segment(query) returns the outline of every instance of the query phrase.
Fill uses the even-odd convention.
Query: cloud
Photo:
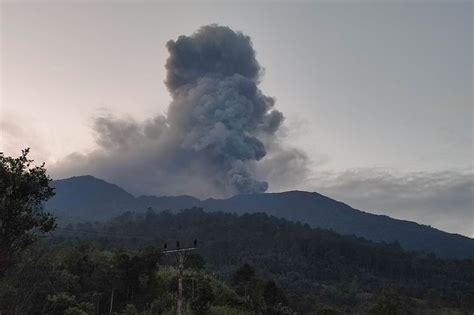
[[[16,156],[20,155],[22,149],[31,148],[30,158],[42,162],[48,160],[49,153],[45,151],[45,139],[41,137],[41,133],[32,126],[24,126],[17,123],[18,118],[8,113],[0,112],[0,152],[10,156]]]
[[[277,133],[284,119],[283,114],[274,109],[274,99],[263,94],[259,87],[262,72],[249,37],[224,26],[210,25],[201,28],[191,36],[181,36],[175,41],[171,40],[166,44],[170,55],[166,64],[167,74],[166,85],[172,97],[166,116],[158,115],[140,123],[132,118],[117,118],[112,113],[95,118],[93,130],[98,148],[89,154],[74,153],[53,167],[53,174],[57,177],[67,176],[80,173],[96,175],[120,184],[134,192],[177,195],[188,194],[204,197],[222,197],[240,193],[255,193],[267,191],[268,185],[265,172],[258,172],[258,164],[268,154],[268,148],[278,151],[284,151],[278,144]]]
[[[474,175],[471,170],[464,171],[418,172],[399,174],[389,170],[381,169],[357,169],[338,173],[321,173],[309,181],[313,184],[312,189],[349,204],[356,208],[374,213],[384,214],[397,218],[410,220],[434,226],[442,230],[459,233],[473,237],[474,233]]]

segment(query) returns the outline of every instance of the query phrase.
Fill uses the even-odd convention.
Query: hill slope
[[[135,197],[118,186],[92,176],[78,176],[65,179],[57,180],[52,182],[51,186],[55,188],[56,195],[48,201],[47,208],[55,213],[66,216],[71,216],[76,218],[91,219],[105,219],[134,207],[135,201]]]
[[[105,223],[91,224],[78,224],[61,230],[62,234],[56,234],[52,241],[69,242],[92,240],[101,246],[112,248],[116,247],[136,249],[147,245],[162,246],[166,241],[170,249],[175,249],[175,241],[179,240],[183,248],[191,245],[194,239],[198,239],[197,253],[203,257],[208,268],[227,280],[235,269],[245,263],[255,266],[259,273],[268,278],[274,279],[286,289],[298,295],[311,293],[321,296],[325,295],[324,291],[338,292],[333,295],[335,304],[347,303],[351,291],[358,290],[368,293],[377,293],[390,288],[417,298],[424,298],[431,292],[444,295],[441,300],[450,301],[452,307],[474,307],[474,260],[444,260],[428,255],[404,251],[396,244],[384,244],[376,243],[352,236],[343,236],[333,232],[321,229],[315,229],[308,226],[269,216],[264,213],[239,215],[219,212],[206,212],[200,209],[195,208],[181,211],[177,213],[148,211],[140,214],[128,212]],[[170,255],[169,260],[174,261],[175,257]]]
[[[137,198],[120,187],[97,178],[87,175],[58,180],[53,181],[51,186],[55,188],[56,195],[47,202],[46,207],[53,212],[61,216],[71,217],[84,220],[100,220],[107,219],[120,214],[126,211],[137,211],[144,210],[150,207],[159,210],[177,210],[194,206],[198,204],[200,200],[190,196],[165,197],[147,196],[141,196]]]
[[[333,230],[341,234],[357,235],[373,241],[393,242],[398,241],[405,249],[432,252],[444,257],[474,257],[474,240],[460,235],[447,233],[428,226],[408,221],[394,219],[384,215],[375,215],[355,209],[343,203],[314,192],[294,191],[279,193],[270,193],[251,195],[240,195],[224,200],[207,199],[199,205],[208,210],[218,210],[239,213],[263,212],[278,217],[309,224],[314,227],[319,227]]]
[[[46,204],[47,208],[63,217],[79,217],[83,219],[93,220],[110,218],[125,211],[143,211],[150,207],[156,210],[176,210],[198,206],[209,211],[215,211],[234,212],[240,214],[245,213],[264,212],[274,216],[309,224],[314,227],[319,227],[333,230],[337,233],[355,235],[375,241],[393,242],[398,241],[404,249],[433,252],[442,257],[465,258],[474,258],[474,240],[460,235],[447,233],[430,227],[412,222],[394,219],[389,217],[367,213],[353,208],[345,204],[316,193],[297,191],[244,195],[240,195],[227,199],[208,199],[202,201],[196,198],[188,196],[166,197],[144,196],[136,198],[117,186],[95,178],[91,176],[81,176],[52,182],[57,194]]]

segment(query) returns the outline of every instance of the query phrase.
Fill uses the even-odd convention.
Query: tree
[[[190,253],[186,258],[185,262],[184,264],[186,269],[200,270],[204,269],[205,263],[205,261],[203,257],[198,254],[194,253]]]
[[[263,296],[264,283],[256,274],[255,269],[251,266],[247,262],[235,271],[232,277],[232,282],[236,290],[239,295],[243,296],[246,302],[251,309],[255,311],[260,311],[264,303]]]
[[[72,307],[77,307],[76,297],[74,295],[70,295],[66,292],[61,292],[53,295],[48,295],[46,305],[44,309],[45,313],[49,314],[56,315],[64,314],[66,310]]]
[[[395,315],[404,313],[406,312],[402,312],[402,304],[401,299],[399,295],[395,293],[384,293],[379,299],[376,305],[372,308],[371,313],[376,315],[380,314],[387,315]]]
[[[134,315],[139,314],[139,313],[135,305],[131,304],[127,304],[125,308],[120,314],[121,315]]]
[[[256,278],[256,276],[255,269],[247,263],[245,263],[245,264],[238,268],[235,272],[232,277],[232,282],[236,287],[240,288],[248,286],[248,284]]]
[[[55,228],[55,218],[43,209],[43,203],[54,195],[53,188],[49,186],[50,179],[43,164],[39,166],[32,166],[33,160],[28,159],[29,149],[24,149],[18,158],[7,157],[0,153],[0,276],[11,263],[13,255],[21,251],[36,240],[40,234],[50,231]]]
[[[193,299],[191,304],[191,308],[197,315],[204,314],[208,314],[210,309],[211,305],[215,298],[212,288],[208,280],[206,278],[205,280],[199,281],[197,285],[197,297]]]
[[[288,302],[287,298],[284,291],[272,280],[269,280],[265,282],[265,283],[263,295],[267,308],[272,309],[276,309],[276,306],[282,305],[286,305]],[[272,312],[275,313],[277,312]]]

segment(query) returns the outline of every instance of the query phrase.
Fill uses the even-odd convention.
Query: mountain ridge
[[[445,232],[429,226],[406,220],[395,219],[385,215],[378,215],[356,209],[344,203],[315,192],[310,192],[297,190],[275,193],[247,194],[238,195],[225,199],[218,199],[210,198],[203,200],[190,196],[134,196],[119,186],[89,175],[87,176],[77,176],[52,182],[52,186],[56,189],[57,195],[46,204],[46,208],[62,217],[72,217],[93,220],[100,220],[107,219],[127,211],[144,211],[149,208],[159,211],[167,210],[174,211],[195,207],[200,207],[207,211],[215,211],[232,212],[238,214],[262,212],[274,216],[320,228],[329,229],[341,234],[354,235],[378,242],[399,242],[404,249],[426,252],[433,252],[440,257],[463,258],[469,258],[474,259],[474,239],[458,234]]]

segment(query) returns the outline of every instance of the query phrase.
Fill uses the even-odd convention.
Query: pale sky
[[[165,112],[171,99],[163,83],[166,73],[164,65],[168,56],[166,42],[181,35],[190,35],[202,25],[218,23],[251,36],[259,63],[266,69],[260,87],[265,94],[276,98],[276,108],[286,116],[287,142],[305,151],[311,161],[314,173],[344,174],[363,171],[365,175],[381,169],[399,182],[416,174],[431,178],[435,174],[454,172],[467,180],[468,187],[460,209],[450,209],[449,217],[440,217],[440,212],[433,216],[417,202],[407,205],[403,202],[385,205],[379,199],[375,203],[352,196],[350,190],[336,189],[340,183],[321,184],[316,174],[306,186],[320,189],[362,209],[426,223],[453,232],[474,235],[472,207],[473,133],[473,4],[469,1],[286,1],[245,2],[241,1],[190,2],[132,1],[2,1],[1,6],[1,73],[0,151],[16,155],[22,147],[30,146],[36,160],[46,161],[54,172],[54,163],[74,152],[90,152],[95,146],[91,129],[92,119],[104,111],[141,119]],[[292,187],[275,184],[274,190]]]

